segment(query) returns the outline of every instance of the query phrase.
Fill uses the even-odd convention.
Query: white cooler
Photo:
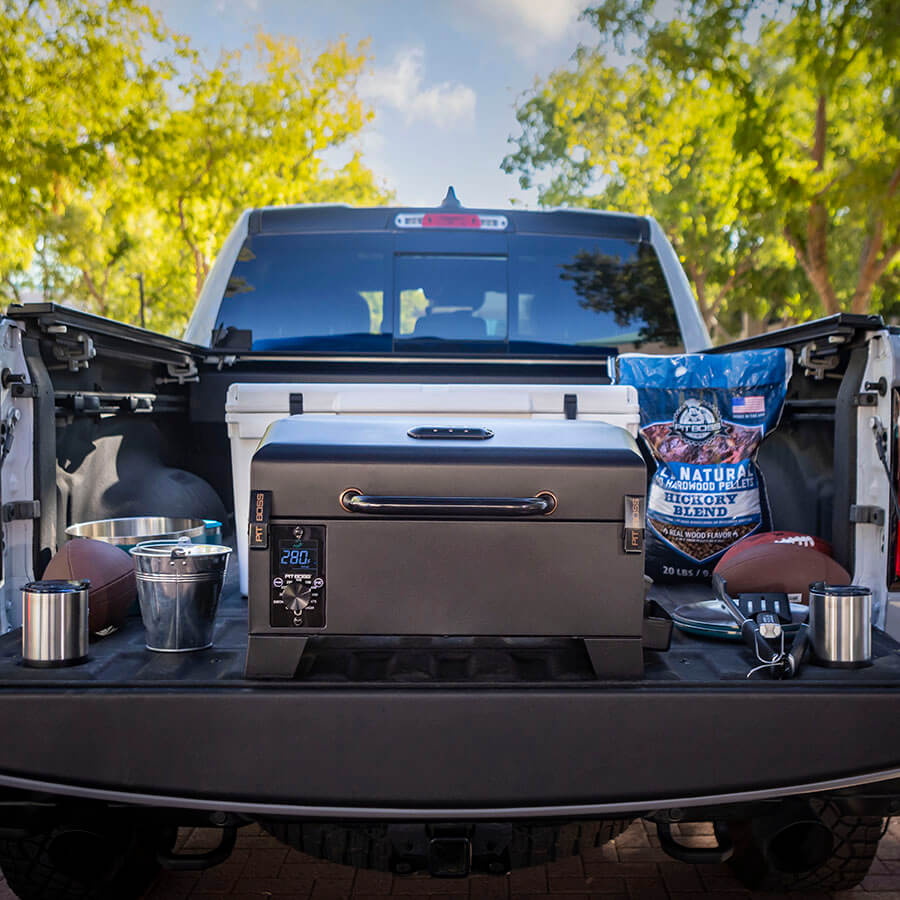
[[[235,383],[230,386],[226,402],[226,419],[231,446],[236,530],[241,592],[248,594],[247,553],[251,458],[271,422],[293,414],[389,415],[406,416],[413,414],[468,417],[478,415],[541,419],[573,418],[604,422],[624,428],[637,438],[640,418],[637,391],[633,386],[605,385],[437,384],[384,383],[361,384],[350,383]]]

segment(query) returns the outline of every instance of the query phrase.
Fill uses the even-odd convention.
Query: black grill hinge
[[[564,394],[564,414],[566,419],[573,420],[577,418],[577,394]]]
[[[877,406],[878,402],[878,394],[874,392],[861,392],[853,397],[852,403],[856,406],[865,407]]]
[[[303,393],[291,393],[289,396],[289,411],[290,415],[298,415],[303,414],[304,410],[303,403]]]
[[[2,506],[2,517],[4,522],[9,522],[19,520],[30,520],[40,518],[41,512],[41,506],[40,501],[20,501],[7,503]]]
[[[885,526],[886,516],[884,508],[877,506],[851,505],[849,518],[851,522],[862,524],[873,524],[879,526]]]

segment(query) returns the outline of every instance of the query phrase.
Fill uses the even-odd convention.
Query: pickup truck
[[[0,715],[7,724],[0,746],[0,867],[19,898],[129,900],[145,892],[160,867],[203,868],[227,859],[238,827],[254,820],[296,849],[347,865],[448,876],[508,870],[556,859],[612,839],[636,817],[654,821],[666,852],[693,863],[729,861],[748,885],[781,891],[847,889],[865,876],[888,818],[900,810],[900,621],[892,587],[897,579],[897,523],[891,503],[900,378],[900,337],[877,316],[839,314],[713,349],[676,254],[653,219],[616,213],[466,209],[448,202],[442,207],[356,209],[336,205],[255,209],[244,213],[225,242],[181,340],[51,304],[12,305],[0,325],[0,455],[2,459],[2,588],[0,592]],[[176,656],[146,651],[140,617],[132,614],[112,633],[92,640],[89,661],[66,669],[22,666],[20,588],[42,574],[72,523],[132,515],[195,516],[225,521],[226,541],[248,526],[236,516],[225,405],[232,384],[298,383],[496,385],[609,385],[612,359],[624,350],[669,353],[784,347],[792,349],[793,369],[781,423],[763,443],[757,460],[768,484],[773,527],[818,535],[831,543],[835,558],[875,597],[874,665],[855,670],[806,667],[791,681],[747,677],[746,649],[675,632],[669,651],[644,650],[644,675],[629,680],[596,678],[581,647],[559,638],[540,647],[457,645],[452,665],[442,665],[439,648],[319,642],[303,676],[277,682],[246,678],[247,606],[234,565],[220,602],[214,648]],[[599,307],[580,303],[571,282],[592,253],[642,271],[638,280],[607,279]],[[180,825],[221,828],[220,848],[198,856],[174,853],[174,833]],[[717,847],[686,847],[673,837],[672,823],[715,822]],[[711,597],[708,583],[680,589],[695,600]],[[667,605],[667,588],[652,586],[650,596]]]

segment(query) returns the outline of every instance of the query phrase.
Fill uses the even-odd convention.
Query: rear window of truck
[[[483,240],[431,233],[426,240],[408,241],[391,234],[257,234],[247,237],[234,266],[218,314],[214,341],[237,331],[253,351],[314,351],[360,353],[442,353],[607,355],[640,347],[678,347],[680,338],[672,301],[656,255],[647,243],[611,238],[558,235],[506,234]]]

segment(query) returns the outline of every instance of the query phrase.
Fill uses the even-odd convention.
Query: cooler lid
[[[545,421],[488,418],[394,417],[340,417],[306,414],[276,421],[269,428],[252,461],[251,490],[272,492],[272,517],[360,517],[340,504],[347,490],[380,497],[528,498],[550,493],[557,499],[552,519],[623,520],[625,495],[644,495],[646,487],[645,464],[634,439],[624,429],[598,422],[573,420]]]
[[[520,414],[565,415],[565,396],[575,395],[577,414],[626,414],[639,412],[636,388],[630,385],[455,384],[407,383],[233,383],[229,388],[226,401],[226,421],[237,422],[241,416],[270,413],[288,415],[291,411],[291,396],[302,395],[304,413],[418,413]]]

